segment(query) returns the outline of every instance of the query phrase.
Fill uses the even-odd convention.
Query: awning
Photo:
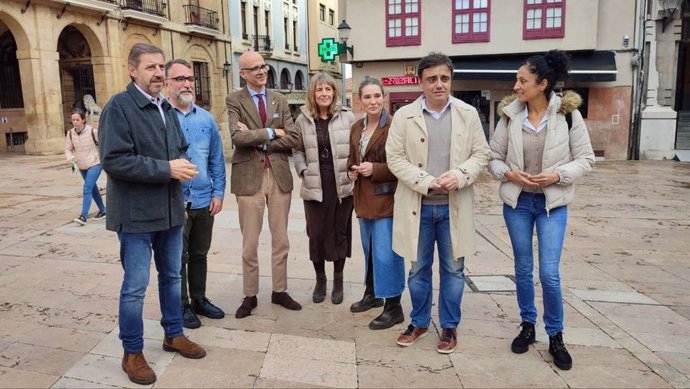
[[[518,67],[532,54],[507,55],[453,57],[454,65],[454,80],[481,80],[514,81]],[[588,52],[569,52],[571,62],[570,81],[604,82],[615,81],[617,74],[614,51],[590,51]]]

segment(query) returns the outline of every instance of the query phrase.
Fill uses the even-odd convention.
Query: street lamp
[[[232,67],[230,63],[227,62],[227,59],[226,61],[223,65],[223,77],[227,80],[225,81],[226,85],[226,93],[229,94],[229,84],[228,75],[231,71]]]
[[[354,50],[353,46],[347,46],[347,40],[349,39],[351,28],[344,19],[337,28],[339,33],[339,39],[343,49],[339,50],[339,54],[347,54],[348,51],[354,57]]]
[[[350,36],[351,28],[344,18],[337,28],[339,33],[339,38],[340,42],[338,46],[338,54],[340,55],[341,69],[341,75],[342,85],[341,87],[342,103],[343,106],[347,106],[346,76],[345,66],[345,62],[347,62],[347,53],[349,52],[352,57],[354,57],[354,50],[353,46],[347,46],[347,41]]]

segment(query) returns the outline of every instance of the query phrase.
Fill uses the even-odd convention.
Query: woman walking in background
[[[85,111],[79,108],[75,108],[72,112],[71,116],[71,120],[74,127],[67,132],[65,143],[65,152],[67,160],[71,162],[73,171],[77,167],[84,181],[83,192],[83,200],[82,209],[79,217],[72,220],[82,226],[86,224],[89,211],[92,199],[96,204],[99,211],[93,219],[100,220],[106,217],[106,209],[97,185],[97,181],[101,173],[101,168],[99,156],[97,139],[98,137],[97,130],[85,123]]]
[[[325,299],[327,278],[325,272],[325,262],[329,261],[334,263],[333,284],[331,298],[333,304],[340,304],[343,300],[343,271],[346,258],[351,256],[352,224],[352,184],[347,174],[347,161],[349,150],[349,137],[350,129],[355,119],[354,115],[340,104],[340,93],[334,79],[328,73],[317,73],[311,78],[306,95],[307,99],[296,122],[300,132],[300,143],[294,151],[294,165],[297,173],[302,180],[300,196],[304,201],[307,234],[309,238],[309,251],[316,275],[316,283],[313,293],[313,302],[320,303]]]
[[[363,312],[375,307],[385,306],[383,312],[369,323],[369,328],[374,330],[389,328],[404,321],[404,315],[400,301],[405,284],[404,259],[392,251],[392,234],[393,198],[397,182],[396,178],[390,171],[386,162],[385,146],[392,117],[384,108],[384,93],[382,83],[377,79],[366,76],[359,86],[359,96],[366,116],[353,125],[350,136],[349,178],[355,182],[353,194],[355,211],[359,221],[361,239],[365,258],[365,291],[361,300],[352,304],[350,308],[351,312]]]
[[[562,335],[564,317],[559,267],[567,223],[567,204],[574,199],[574,181],[590,170],[595,159],[584,120],[577,109],[582,100],[575,92],[567,91],[561,95],[554,92],[554,85],[568,76],[569,60],[564,52],[553,50],[543,55],[530,56],[518,70],[513,96],[504,99],[499,111],[502,116],[490,141],[491,155],[489,170],[501,182],[499,196],[504,203],[503,212],[514,254],[517,297],[522,322],[520,332],[510,346],[514,353],[524,353],[535,340],[535,326],[537,315],[533,277],[533,232],[536,224],[539,258],[539,278],[542,285],[545,329],[549,337],[549,350],[557,367],[566,371],[572,367],[572,359],[565,346]]]

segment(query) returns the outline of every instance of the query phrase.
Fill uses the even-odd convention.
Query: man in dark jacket
[[[132,81],[123,92],[116,95],[106,104],[100,119],[99,144],[102,168],[108,174],[107,195],[108,216],[106,228],[117,233],[120,243],[120,259],[125,273],[120,292],[119,315],[119,329],[124,351],[122,367],[131,381],[140,384],[152,384],[157,378],[143,356],[143,301],[148,283],[152,248],[158,275],[158,286],[164,332],[163,350],[175,351],[187,358],[203,358],[206,353],[202,347],[188,340],[183,333],[180,299],[181,290],[180,276],[184,211],[181,182],[196,176],[196,167],[186,159],[187,144],[172,106],[160,94],[164,81],[164,54],[160,48],[147,44],[136,44],[130,51],[128,59],[129,74]]]

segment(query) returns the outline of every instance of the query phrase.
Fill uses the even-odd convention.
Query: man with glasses
[[[181,291],[183,324],[185,328],[199,328],[201,324],[197,314],[213,319],[222,319],[225,315],[222,310],[210,302],[206,296],[207,256],[211,244],[214,216],[222,210],[226,179],[222,140],[213,117],[210,113],[195,104],[195,81],[191,66],[187,61],[180,59],[170,61],[165,65],[166,85],[168,99],[177,114],[182,131],[189,145],[187,154],[198,170],[197,176],[183,184],[183,192],[187,218],[184,225],[181,273],[182,283]]]
[[[242,254],[244,300],[234,316],[239,319],[249,316],[258,303],[257,298],[259,283],[258,241],[262,229],[264,210],[268,208],[268,218],[272,244],[272,303],[280,305],[290,310],[301,310],[302,306],[287,294],[287,260],[289,248],[287,228],[293,182],[287,156],[297,144],[299,135],[293,121],[287,100],[282,94],[267,90],[268,67],[260,53],[248,51],[239,57],[240,75],[246,82],[246,87],[229,95],[226,100],[232,141],[235,149],[232,160],[231,191],[237,197],[240,227],[243,235]]]
[[[108,174],[106,228],[117,233],[120,244],[120,259],[124,272],[119,301],[119,334],[124,350],[121,366],[132,382],[145,385],[155,383],[156,376],[144,357],[142,350],[144,346],[143,312],[145,292],[148,285],[152,250],[158,275],[158,292],[162,317],[160,323],[164,330],[163,350],[177,353],[188,358],[204,358],[206,351],[184,335],[180,303],[180,273],[184,212],[181,183],[197,176],[197,167],[188,160],[186,153],[188,146],[171,105],[160,93],[164,85],[164,55],[161,49],[153,45],[140,43],[133,46],[128,57],[128,69],[131,80],[125,91],[113,96],[103,109],[100,120],[99,149],[103,170]]]

